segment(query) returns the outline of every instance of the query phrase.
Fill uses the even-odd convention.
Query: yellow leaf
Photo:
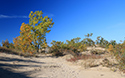
[[[47,33],[48,33],[52,30],[48,30]]]

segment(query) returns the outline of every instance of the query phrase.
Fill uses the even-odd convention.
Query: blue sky
[[[31,10],[32,11],[42,10],[44,14],[43,13],[44,16],[47,15],[51,18],[52,18],[54,23],[53,28],[52,28],[50,33],[47,34],[47,41],[50,43],[52,40],[61,41],[69,40],[73,38],[79,37],[84,38],[84,34],[85,35],[88,33],[93,33],[93,35],[92,39],[95,40],[97,36],[101,36],[105,38],[105,39],[109,41],[112,40],[116,40],[118,43],[120,40],[124,40],[125,34],[125,0],[1,0],[0,3],[0,41],[8,39],[11,43],[13,39],[14,38],[20,35],[20,27],[23,22],[28,23],[29,19],[28,16]]]

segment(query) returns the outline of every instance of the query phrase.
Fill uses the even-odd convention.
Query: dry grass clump
[[[72,62],[76,62],[78,65],[78,63],[86,68],[96,67],[101,65],[101,66],[110,68],[115,67],[115,68],[119,65],[117,64],[112,60],[116,60],[108,56],[110,55],[106,55],[109,53],[108,52],[107,50],[103,50],[93,49],[89,51],[88,51],[81,55],[77,56],[74,56],[66,60]],[[90,52],[89,55],[87,52]]]
[[[105,58],[93,59],[89,58],[91,59],[81,60],[80,60],[76,63],[79,64],[84,67],[86,68],[90,68],[100,66],[111,68],[117,68],[118,64],[111,60],[108,59],[110,58]]]
[[[84,69],[89,68],[96,67],[100,65],[96,62],[96,59],[89,59],[85,60],[80,64],[86,68]]]
[[[92,59],[100,59],[102,57],[98,55],[88,55],[84,54],[84,55],[75,56],[69,59],[67,59],[67,61],[74,62],[78,60],[85,59],[83,60]]]
[[[101,65],[104,67],[110,67],[108,68],[116,67],[117,64],[114,62],[106,58],[105,59],[104,58],[100,64]]]
[[[100,54],[104,54],[108,51],[104,50],[106,51],[96,49],[94,50],[89,51],[92,53],[90,54],[102,55]]]

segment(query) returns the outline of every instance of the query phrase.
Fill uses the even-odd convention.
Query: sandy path
[[[2,69],[10,71],[14,73],[14,75],[13,78],[32,78],[30,77],[35,78],[125,78],[125,77],[121,76],[122,75],[118,72],[113,72],[109,70],[111,69],[104,67],[99,67],[88,69],[84,69],[78,65],[74,65],[71,63],[66,61],[64,57],[62,57],[56,58],[43,55],[38,58],[33,58],[35,57],[30,58],[26,58],[15,55],[8,54],[2,53],[0,53],[0,68],[2,68]],[[7,77],[6,71],[5,73],[4,71],[3,74],[0,74],[0,78],[4,78],[3,77],[8,78],[13,75],[11,74],[13,73],[9,73]],[[1,73],[3,71],[1,70],[0,70]],[[18,75],[22,75],[20,76],[16,76]],[[16,72],[17,75],[15,75]]]

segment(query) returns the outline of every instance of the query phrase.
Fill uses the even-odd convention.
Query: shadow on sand
[[[25,74],[21,73],[16,73],[12,71],[8,70],[10,69],[6,69],[2,68],[2,66],[6,66],[6,64],[0,64],[0,78],[29,78],[31,77],[27,77]]]
[[[39,67],[38,63],[39,64],[41,65],[42,64],[46,64],[44,62],[40,62],[29,60],[24,60],[20,58],[21,59],[16,58],[2,57],[4,56],[0,57],[0,78],[33,78],[31,77],[26,76],[29,75],[33,73],[36,73],[38,71],[29,71],[23,72],[19,73],[21,72],[16,72],[11,69],[15,68],[13,69],[17,68],[18,70],[18,68],[27,67]],[[29,65],[19,64],[14,64],[15,61],[19,62],[23,62],[27,64],[27,63],[37,63],[33,65],[28,64]],[[46,77],[42,77],[40,78],[44,78]],[[9,62],[11,63],[8,63]]]
[[[44,62],[39,62],[30,60],[26,60],[14,58],[2,57],[0,57],[0,61],[12,62],[16,61],[21,62],[30,62],[35,63],[44,64]]]

